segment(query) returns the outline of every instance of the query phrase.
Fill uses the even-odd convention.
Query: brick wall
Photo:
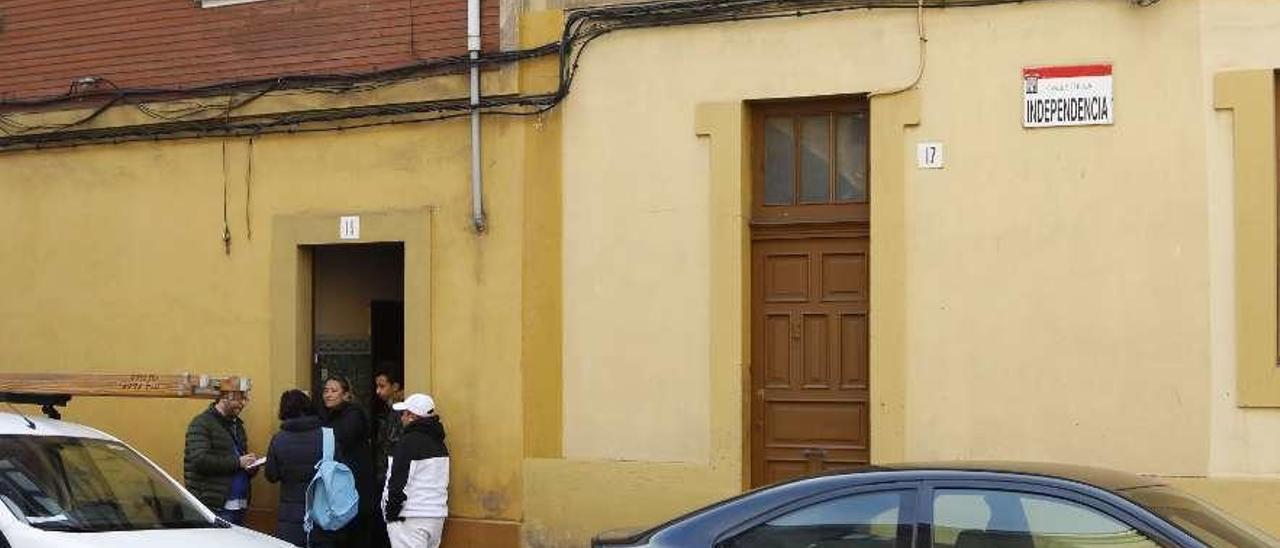
[[[466,54],[466,0],[267,0],[214,8],[201,8],[197,0],[0,0],[0,101],[66,94],[73,79],[89,76],[105,77],[120,88],[190,87],[226,81],[296,74],[363,72],[394,67],[429,58]],[[482,0],[484,47],[489,50],[498,48],[499,0]]]

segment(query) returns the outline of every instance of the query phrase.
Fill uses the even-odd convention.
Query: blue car
[[[592,541],[595,548],[645,547],[659,548],[1031,548],[1280,547],[1278,541],[1153,478],[1102,469],[1052,464],[1014,463],[951,463],[880,466],[810,477],[756,490],[696,511],[651,529],[602,533]]]

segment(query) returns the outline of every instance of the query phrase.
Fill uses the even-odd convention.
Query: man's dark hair
[[[315,412],[310,397],[300,390],[294,389],[283,392],[280,400],[279,413],[279,419],[283,421],[304,416],[314,415]]]
[[[399,375],[389,369],[387,370],[381,370],[375,373],[374,377],[375,381],[379,377],[383,377],[387,379],[388,384],[398,384],[403,386],[403,382]]]

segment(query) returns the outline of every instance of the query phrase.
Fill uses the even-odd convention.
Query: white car
[[[151,461],[112,436],[82,425],[10,413],[0,413],[0,548],[174,548],[287,548],[293,545],[217,519],[206,507]]]

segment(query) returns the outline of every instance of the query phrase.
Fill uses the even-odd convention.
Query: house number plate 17
[[[941,142],[920,142],[917,146],[918,169],[941,169],[944,167],[943,146]]]

